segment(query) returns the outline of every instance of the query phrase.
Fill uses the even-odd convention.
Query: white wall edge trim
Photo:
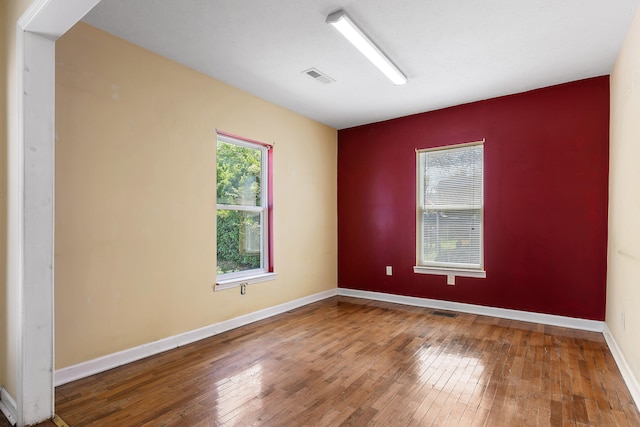
[[[18,25],[26,31],[32,32],[38,34],[51,40],[56,40],[73,26],[97,4],[101,0],[34,0],[18,20]]]
[[[284,313],[290,310],[332,297],[337,295],[337,288],[318,293],[244,315],[200,328],[104,356],[64,368],[55,371],[55,386],[61,385],[129,363],[172,349],[186,345],[239,327],[280,314]]]
[[[32,425],[54,416],[53,350],[53,271],[54,175],[52,171],[54,162],[55,64],[55,40],[82,18],[100,0],[29,0],[28,7],[16,23],[15,92],[10,91],[9,100],[13,99],[16,115],[8,123],[7,157],[9,166],[7,174],[7,222],[9,231],[7,239],[7,286],[16,288],[14,301],[9,302],[16,307],[16,314],[11,314],[16,324],[16,356],[15,367],[16,385],[14,407],[17,426]],[[42,204],[46,199],[50,204]]]
[[[634,375],[627,362],[613,335],[605,322],[603,334],[609,348],[625,382],[635,403],[637,408],[640,408],[640,385],[637,379]]]
[[[338,288],[338,295],[395,303],[413,306],[441,309],[467,313],[542,324],[596,332],[603,332],[605,323],[603,321],[599,321],[538,313],[477,305],[424,298],[404,296],[377,292],[365,291],[343,288]]]
[[[17,422],[17,406],[15,401],[6,389],[2,386],[0,386],[0,409],[10,423],[15,426]]]

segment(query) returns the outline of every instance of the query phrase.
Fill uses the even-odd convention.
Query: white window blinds
[[[429,150],[418,151],[418,253],[417,259],[420,266],[443,268],[474,269],[483,269],[483,143],[474,143]]]

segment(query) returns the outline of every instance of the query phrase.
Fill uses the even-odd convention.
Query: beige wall
[[[636,15],[617,60],[611,78],[610,174],[608,272],[606,322],[626,359],[636,379],[640,380],[640,201],[640,170],[638,164],[640,154],[640,10]],[[624,326],[621,318],[624,312]]]
[[[2,82],[0,92],[0,279],[0,385],[4,386],[12,396],[16,396],[16,376],[17,332],[17,304],[9,302],[17,300],[17,291],[6,279],[6,259],[7,253],[6,249],[7,223],[6,215],[7,201],[7,148],[9,136],[16,133],[15,127],[17,110],[16,105],[16,72],[15,68],[16,50],[16,22],[31,3],[31,0],[0,0],[0,82]]]
[[[56,192],[55,303],[56,365],[57,369],[337,287],[337,260],[336,179],[337,135],[335,130],[276,106],[123,41],[81,22],[56,43]],[[215,281],[215,129],[274,144],[274,237],[277,280],[251,285],[243,297],[237,289],[212,292]]]

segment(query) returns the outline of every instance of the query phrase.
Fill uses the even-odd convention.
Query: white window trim
[[[262,206],[253,206],[216,204],[216,211],[221,210],[231,210],[261,212],[262,254],[261,267],[256,269],[219,274],[216,277],[215,291],[229,289],[238,287],[244,284],[252,284],[276,279],[277,273],[268,271],[270,264],[269,241],[270,237],[269,222],[268,189],[269,161],[268,162],[269,150],[273,148],[269,145],[256,143],[218,133],[216,141],[220,141],[253,149],[261,150],[263,154],[261,157],[261,196]]]
[[[480,268],[447,267],[420,265],[421,242],[420,244],[422,228],[420,218],[421,209],[420,208],[422,188],[422,183],[420,171],[420,159],[419,154],[424,152],[467,147],[467,146],[484,145],[485,139],[482,140],[466,143],[422,149],[416,149],[416,264],[413,268],[415,274],[445,275],[449,277],[453,277],[457,276],[461,277],[486,278],[486,272],[484,268],[484,201],[480,207],[481,213],[481,236],[482,244],[480,250]],[[468,207],[471,209],[476,209],[476,207]]]
[[[482,269],[481,270],[475,269],[467,269],[445,268],[440,268],[434,267],[417,265],[413,267],[414,273],[419,274],[448,275],[447,276],[471,277],[478,278],[486,278],[486,271]]]
[[[243,284],[251,284],[274,280],[277,278],[277,273],[273,272],[262,272],[255,270],[249,270],[255,274],[244,274],[240,276],[226,278],[222,280],[218,280],[214,288],[215,291],[237,288]],[[233,274],[235,273],[227,273],[227,275]],[[217,276],[221,278],[221,275]]]

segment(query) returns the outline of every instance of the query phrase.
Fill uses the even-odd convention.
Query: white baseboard
[[[627,362],[613,335],[606,324],[603,333],[605,339],[616,363],[635,403],[637,408],[640,408],[640,386],[637,379],[634,375]]]
[[[267,318],[337,295],[337,289],[333,289],[322,292],[261,310],[221,322],[149,343],[67,367],[55,371],[55,387],[64,384],[129,363],[172,349],[182,346]]]
[[[17,406],[15,401],[6,389],[2,386],[0,386],[0,409],[10,423],[15,426],[17,422]]]
[[[557,326],[588,331],[600,332],[604,331],[604,322],[584,319],[515,310],[491,307],[462,303],[422,298],[367,291],[356,290],[344,288],[338,288],[338,295],[354,297],[401,304],[415,306],[448,310],[514,320]]]

